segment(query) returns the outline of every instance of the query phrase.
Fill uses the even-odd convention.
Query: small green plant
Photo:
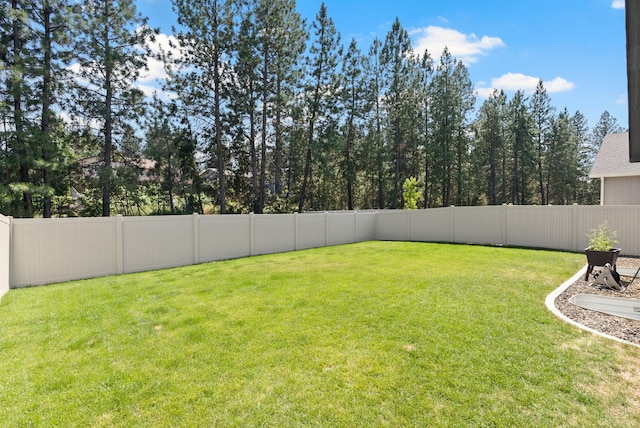
[[[617,238],[618,236],[618,232],[610,228],[607,220],[606,220],[596,228],[591,230],[587,235],[589,239],[589,249],[595,251],[610,251],[618,242]]]
[[[408,210],[413,210],[417,209],[417,205],[419,194],[417,188],[418,185],[416,177],[407,178],[403,184],[403,190],[404,208]]]

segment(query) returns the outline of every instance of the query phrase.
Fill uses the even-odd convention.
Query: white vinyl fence
[[[587,233],[604,221],[608,221],[611,228],[619,232],[619,245],[624,255],[640,255],[640,206],[502,206],[465,207],[455,207],[410,211],[381,211],[377,216],[376,239],[387,240],[427,241],[495,245],[553,249],[571,251],[583,251],[588,243]]]
[[[9,285],[13,288],[92,277],[173,267],[234,258],[355,242],[375,239],[375,224],[376,212],[355,212],[261,215],[203,215],[139,217],[80,218],[52,219],[12,219],[11,224],[11,264]]]
[[[587,245],[586,233],[606,219],[618,233],[623,255],[640,255],[640,206],[504,206],[485,207],[454,207],[409,211],[378,211],[314,213],[270,215],[210,215],[53,219],[12,219],[0,216],[0,296],[8,289],[106,275],[135,272],[271,253],[275,253],[370,240],[397,240],[466,243],[544,248],[581,252]]]
[[[0,215],[0,297],[8,291],[10,287],[10,241],[11,223],[10,218]]]

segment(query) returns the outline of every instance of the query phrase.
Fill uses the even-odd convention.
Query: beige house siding
[[[640,205],[640,162],[629,162],[629,132],[607,134],[602,142],[589,176],[593,179],[601,179],[600,205]]]
[[[613,177],[603,178],[603,184],[601,194],[601,205],[640,205],[640,176],[629,176],[625,177]]]

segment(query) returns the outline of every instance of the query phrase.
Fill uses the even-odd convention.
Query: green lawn
[[[0,302],[0,426],[120,426],[124,427],[287,426],[391,426],[639,426],[640,349],[597,338],[562,322],[544,307],[544,297],[584,265],[584,255],[548,251],[418,243],[367,242],[358,244],[234,260],[167,270],[103,278],[11,291]]]

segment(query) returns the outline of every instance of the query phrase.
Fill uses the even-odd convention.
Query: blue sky
[[[422,52],[426,48],[437,59],[445,44],[454,56],[465,61],[478,95],[478,106],[493,88],[504,89],[510,98],[517,88],[532,93],[539,78],[543,80],[554,105],[559,110],[567,107],[571,115],[578,109],[588,118],[590,128],[594,126],[604,109],[609,111],[624,128],[628,123],[627,110],[624,0],[325,0],[329,16],[333,19],[345,45],[354,37],[365,53],[375,36],[383,41],[396,16],[411,35],[414,49]],[[159,27],[164,35],[169,36],[176,19],[169,0],[137,0],[137,6],[142,15],[147,16],[152,27]],[[322,0],[297,0],[297,9],[310,24],[321,6]],[[151,73],[149,78],[159,75]]]

